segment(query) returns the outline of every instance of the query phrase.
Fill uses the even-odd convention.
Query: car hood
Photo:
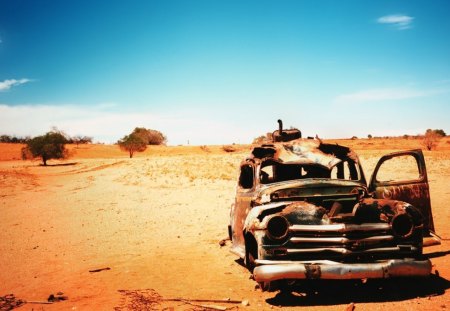
[[[353,195],[358,194],[364,197],[367,193],[367,188],[365,184],[357,181],[339,180],[324,178],[314,178],[309,179],[286,181],[263,186],[261,184],[254,201],[255,205],[259,205],[286,200],[291,200],[296,198],[313,197],[322,197],[340,195]]]

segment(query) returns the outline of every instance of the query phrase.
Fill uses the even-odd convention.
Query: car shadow
[[[447,251],[439,251],[431,253],[426,254],[427,257],[430,258],[434,258],[443,257],[450,254],[450,250],[445,250]]]
[[[268,304],[276,306],[323,306],[340,304],[378,302],[402,301],[419,297],[429,297],[442,295],[450,286],[450,281],[447,280],[437,275],[432,274],[429,278],[402,278],[379,280],[367,280],[367,282],[342,280],[338,281],[334,280],[315,280],[300,282],[276,293],[275,296],[266,300]]]

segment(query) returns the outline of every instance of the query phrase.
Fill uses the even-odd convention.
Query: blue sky
[[[71,135],[92,135],[95,141],[113,143],[138,126],[160,130],[168,136],[169,144],[214,144],[249,143],[255,137],[275,129],[277,118],[283,119],[286,126],[300,127],[305,135],[332,138],[417,134],[431,128],[450,130],[450,1],[322,1],[262,1],[169,0],[153,1],[44,1],[0,0],[0,134],[24,136],[43,134],[55,126]]]

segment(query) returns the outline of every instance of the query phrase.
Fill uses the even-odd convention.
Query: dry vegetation
[[[233,145],[234,152],[226,152],[222,146],[179,146],[175,147],[151,146],[131,159],[116,146],[102,145],[69,145],[73,157],[63,161],[51,160],[48,167],[39,166],[39,161],[19,161],[21,145],[0,143],[0,203],[2,232],[0,243],[0,297],[12,294],[18,299],[44,301],[51,293],[62,292],[68,296],[68,300],[48,305],[23,304],[18,310],[134,310],[146,309],[207,310],[182,300],[168,302],[167,298],[249,300],[249,306],[220,304],[213,304],[241,310],[324,310],[343,310],[353,301],[357,310],[444,310],[449,307],[450,265],[448,258],[450,251],[450,211],[447,207],[450,197],[450,145],[448,137],[440,141],[436,151],[425,151],[430,182],[432,203],[437,232],[445,239],[442,245],[428,248],[436,274],[426,281],[347,283],[318,285],[311,291],[292,296],[281,296],[277,293],[263,293],[254,289],[255,285],[248,272],[229,251],[229,245],[220,248],[218,241],[226,237],[230,205],[233,201],[239,162],[250,151],[250,146]],[[353,147],[359,154],[368,178],[381,155],[394,150],[421,148],[420,140],[404,139],[357,139],[329,141]]]

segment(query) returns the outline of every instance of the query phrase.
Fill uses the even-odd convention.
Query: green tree
[[[122,139],[117,142],[121,150],[123,150],[129,152],[129,157],[132,158],[135,152],[141,152],[146,150],[147,146],[147,142],[141,136],[136,134],[133,132],[132,134],[124,136]]]
[[[68,152],[65,146],[67,140],[65,136],[62,132],[55,130],[48,132],[44,135],[35,137],[31,139],[26,142],[26,146],[22,150],[22,158],[24,159],[41,158],[43,162],[44,166],[46,166],[48,160],[53,159],[62,159],[67,158]]]

